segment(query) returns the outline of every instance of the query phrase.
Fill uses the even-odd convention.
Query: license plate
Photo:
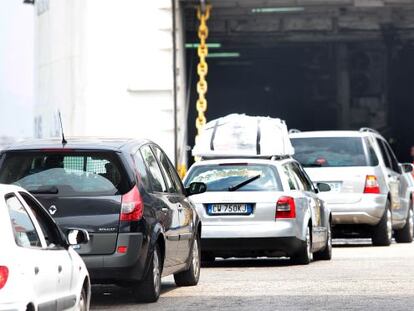
[[[252,206],[249,204],[209,204],[207,207],[207,211],[209,215],[248,215],[252,213]]]
[[[330,186],[331,190],[329,191],[334,192],[340,192],[341,188],[341,183],[339,182],[325,182]]]

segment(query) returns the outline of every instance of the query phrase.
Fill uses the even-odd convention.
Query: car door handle
[[[35,267],[34,270],[36,276],[39,272],[40,271],[38,267]]]
[[[62,267],[60,264],[58,267],[58,273],[61,273],[62,271]]]

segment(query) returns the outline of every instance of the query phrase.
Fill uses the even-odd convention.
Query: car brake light
[[[5,285],[8,279],[9,272],[8,267],[4,266],[0,266],[0,289],[2,289]]]
[[[367,175],[364,189],[364,193],[371,193],[378,194],[380,193],[380,189],[379,184],[377,180],[377,177],[373,175]]]
[[[275,218],[295,218],[296,216],[296,211],[295,202],[293,197],[285,196],[283,196],[278,199],[276,207],[276,213]]]
[[[117,251],[118,253],[125,254],[127,251],[128,247],[126,246],[118,246]]]
[[[144,205],[140,194],[136,185],[130,191],[122,196],[122,202],[120,220],[123,221],[137,221],[141,219],[143,215],[143,211]]]

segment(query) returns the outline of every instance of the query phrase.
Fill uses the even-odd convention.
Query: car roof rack
[[[301,131],[301,130],[294,128],[290,129],[289,129],[288,133],[291,134],[296,133],[300,133]]]
[[[275,155],[271,157],[271,160],[279,160],[288,159],[292,157],[289,155],[279,155],[281,156],[277,155]]]
[[[379,132],[371,128],[365,127],[363,127],[358,130],[361,132],[368,132],[372,133],[379,134]]]
[[[292,157],[289,155],[283,155],[263,156],[259,155],[245,156],[246,155],[240,156],[235,156],[206,156],[200,157],[200,161],[207,160],[211,160],[230,159],[258,159],[277,160],[288,159]]]

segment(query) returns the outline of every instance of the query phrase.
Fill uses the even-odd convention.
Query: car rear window
[[[12,152],[7,153],[0,169],[0,183],[13,184],[18,185],[34,193],[54,194],[66,196],[93,195],[111,195],[122,194],[126,192],[128,187],[124,172],[116,155],[110,152],[67,152],[69,153],[55,152]]]
[[[295,151],[294,157],[305,167],[340,167],[363,166],[369,166],[374,165],[373,161],[369,160],[364,150],[362,138],[358,137],[311,137],[309,138],[292,138],[291,141]]]
[[[242,191],[281,191],[282,189],[279,176],[276,169],[270,166],[258,164],[222,164],[220,165],[204,165],[195,167],[190,173],[185,182],[186,187],[193,182],[204,182],[207,186],[207,191],[229,191],[229,188],[233,187],[247,180],[256,176],[260,176],[255,180],[239,188]]]

